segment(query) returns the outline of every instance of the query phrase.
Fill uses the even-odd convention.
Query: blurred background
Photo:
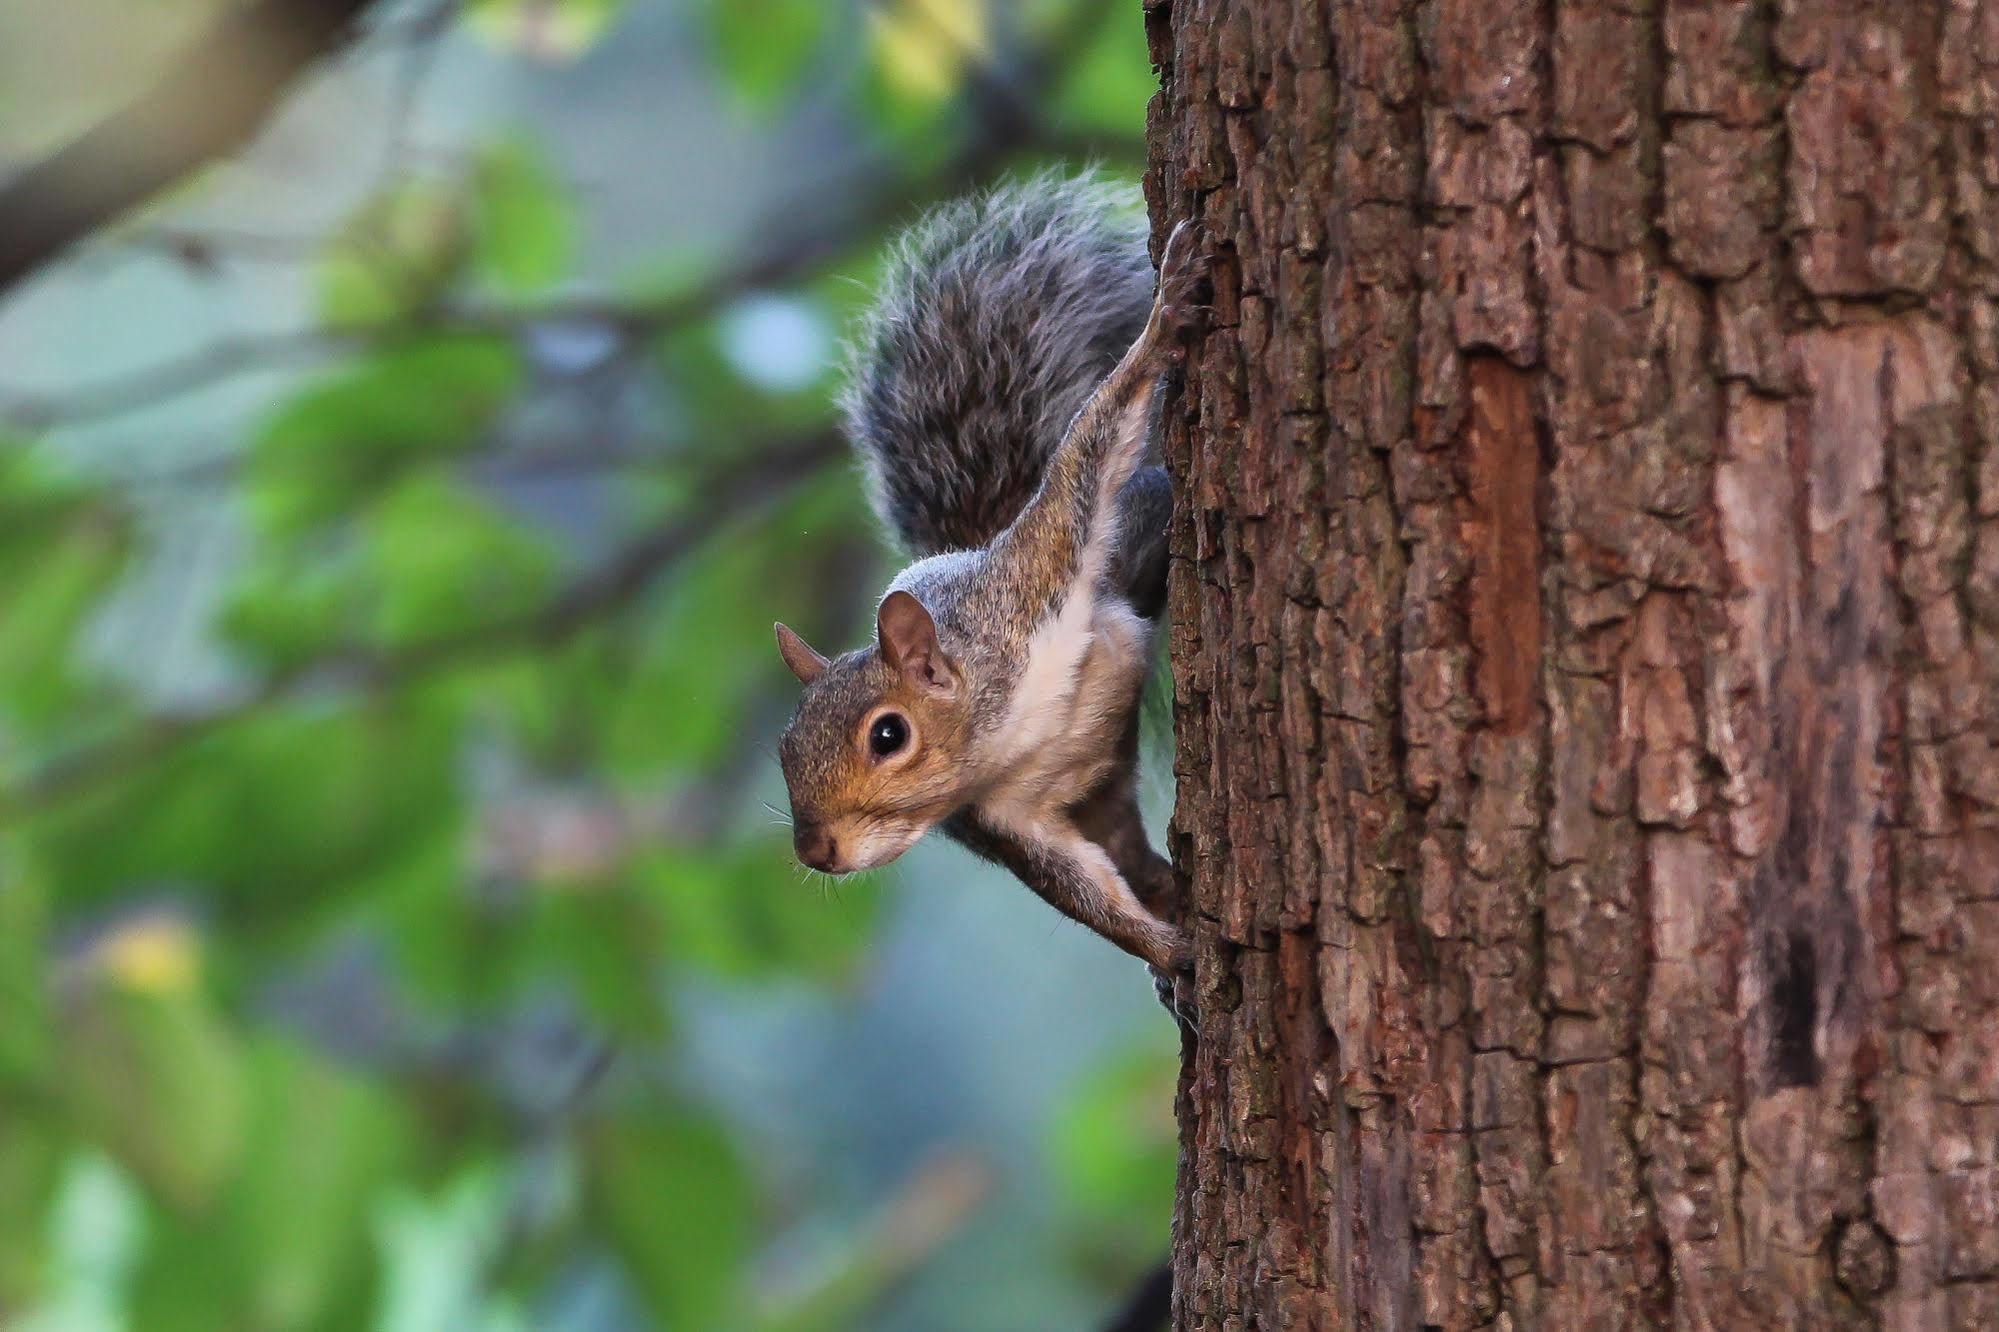
[[[883,873],[835,883],[794,868],[772,746],[794,699],[768,628],[781,617],[824,648],[858,645],[891,560],[873,533],[830,411],[843,329],[866,295],[883,240],[928,202],[1023,169],[1093,160],[1135,179],[1153,78],[1133,0],[382,0],[353,44],[310,70],[252,146],[94,237],[0,301],[0,1327],[21,1332],[1064,1329],[1097,1323],[1168,1244],[1175,1037],[1141,969],[951,846],[926,844]],[[0,0],[0,180],[73,139],[173,60],[228,0]]]

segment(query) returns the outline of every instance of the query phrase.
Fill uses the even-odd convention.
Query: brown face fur
[[[885,602],[881,643],[831,660],[802,658],[787,644],[785,658],[806,685],[778,749],[790,796],[795,842],[802,862],[836,874],[877,867],[895,859],[926,831],[967,802],[964,759],[971,723],[969,682],[936,643],[928,615],[910,613],[898,624]],[[901,745],[884,754],[870,737],[886,718],[890,735],[899,727],[906,737]]]

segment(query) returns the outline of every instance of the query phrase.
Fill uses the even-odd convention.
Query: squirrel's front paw
[[[1187,970],[1167,971],[1159,967],[1148,965],[1158,1002],[1191,1034],[1197,1030],[1198,1014],[1195,1004],[1192,972]]]

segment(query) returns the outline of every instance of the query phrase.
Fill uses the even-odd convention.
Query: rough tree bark
[[[1183,0],[1147,11],[1165,86],[1150,126],[1154,220],[1199,216],[1217,242],[1215,316],[1168,426],[1180,501],[1173,593],[1180,796],[1172,847],[1193,882],[1200,1024],[1183,1083],[1176,1317],[1179,1328],[1999,1327],[1999,39],[1999,0]]]

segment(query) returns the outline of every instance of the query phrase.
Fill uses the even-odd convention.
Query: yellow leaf
[[[986,57],[989,47],[989,34],[984,0],[891,0],[871,7],[868,16],[875,58],[888,84],[902,94],[928,101],[941,100],[956,91],[968,66]]]
[[[186,993],[199,982],[202,960],[200,939],[187,922],[164,912],[137,917],[121,925],[100,940],[95,950],[95,960],[104,975],[131,991],[160,995]]]
[[[549,64],[570,64],[598,45],[616,17],[624,0],[474,0],[466,12],[470,29],[503,49]]]

